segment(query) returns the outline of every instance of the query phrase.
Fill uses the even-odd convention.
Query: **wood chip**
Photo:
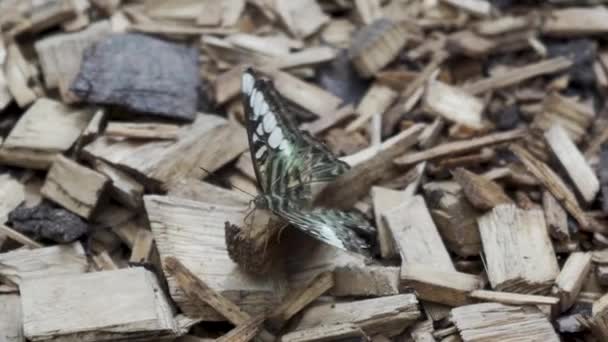
[[[511,199],[506,194],[500,185],[484,177],[475,174],[462,168],[458,168],[452,173],[456,182],[460,184],[466,197],[473,205],[475,207],[482,210],[489,210],[500,204],[509,204],[513,203]]]
[[[42,195],[46,198],[60,205],[74,213],[86,219],[91,218],[94,214],[110,181],[106,176],[95,171],[82,166],[71,160],[62,156],[58,156],[53,163],[47,175],[44,185],[41,190]]]
[[[499,205],[486,215],[479,217],[478,222],[484,251],[488,277],[493,289],[511,292],[529,294],[542,294],[548,292],[559,271],[554,250],[549,238],[542,211],[536,210],[521,210],[512,205]]]
[[[591,269],[591,259],[592,255],[590,253],[577,252],[570,254],[560,273],[555,281],[555,285],[553,289],[553,293],[560,298],[561,311],[564,312],[574,305],[575,302],[583,285],[587,278]]]
[[[561,164],[566,170],[577,190],[587,204],[591,203],[595,198],[600,189],[600,182],[580,151],[572,141],[565,130],[559,124],[555,124],[545,133],[545,137],[549,146]]]
[[[483,127],[482,122],[482,113],[484,109],[484,103],[479,99],[456,87],[454,87],[438,81],[433,81],[428,84],[424,98],[423,97],[424,108],[428,111],[433,114],[474,129],[480,129]]]
[[[105,135],[114,138],[141,139],[162,140],[173,140],[177,139],[179,132],[179,126],[170,124],[137,123],[108,122],[105,131]]]
[[[581,35],[600,34],[608,32],[608,25],[606,20],[608,19],[608,9],[602,6],[584,8],[582,7],[573,7],[556,10],[551,11],[548,16],[542,27],[543,33],[548,35],[563,36]]]
[[[469,293],[482,287],[482,282],[480,277],[473,275],[452,270],[448,270],[423,264],[410,264],[401,268],[400,283],[402,288],[413,288],[420,299],[431,301],[437,303],[453,306],[465,305],[470,303]]]

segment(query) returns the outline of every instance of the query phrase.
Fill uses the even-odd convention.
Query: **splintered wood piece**
[[[382,258],[387,259],[396,257],[400,254],[395,245],[394,239],[382,216],[389,211],[400,205],[412,197],[411,195],[403,191],[398,191],[386,188],[374,186],[371,190],[371,194],[373,203],[375,220],[377,231],[377,239]]]
[[[561,300],[557,297],[522,294],[498,291],[482,290],[475,290],[468,295],[473,299],[488,302],[502,303],[502,304],[523,306],[521,305],[544,305],[552,307],[557,306]]]
[[[496,37],[485,37],[477,34],[468,28],[454,33],[448,36],[446,45],[447,49],[453,53],[462,54],[477,59],[482,58],[491,54],[500,53],[511,52],[529,48],[529,38],[537,34],[534,30],[523,30],[501,35]]]
[[[534,24],[534,16],[516,16],[504,15],[498,18],[494,18],[477,23],[475,29],[477,33],[486,36],[495,36],[515,31],[523,30],[528,28]]]
[[[230,206],[246,206],[253,198],[239,191],[231,190],[220,187],[198,179],[191,177],[172,183],[168,190],[167,195],[172,197],[176,197],[198,201]]]
[[[27,278],[45,277],[63,274],[73,274],[84,273],[88,271],[88,265],[86,256],[80,243],[76,242],[68,245],[62,245],[33,249],[20,249],[4,253],[0,253],[0,278],[12,284],[19,285]]]
[[[553,289],[553,293],[560,298],[560,302],[561,312],[564,312],[574,305],[575,302],[583,285],[587,278],[591,269],[591,262],[592,254],[590,253],[576,252],[571,254],[570,254],[557,278]]]
[[[96,266],[98,270],[106,270],[104,271],[118,270],[119,268],[106,250],[104,250],[92,256],[92,259]]]
[[[144,203],[157,248],[162,259],[170,256],[178,259],[198,277],[205,280],[212,289],[221,293],[241,307],[245,311],[254,316],[262,313],[277,304],[282,295],[280,286],[284,279],[282,274],[270,274],[259,276],[247,273],[231,260],[226,247],[225,222],[242,222],[247,210],[247,205],[235,206],[228,206],[163,196],[149,195],[144,197]],[[189,316],[201,318],[208,321],[220,321],[225,319],[209,306],[200,306],[190,301],[177,284],[175,277],[168,276],[169,293],[178,306]]]
[[[476,220],[479,213],[465,198],[461,188],[456,182],[430,182],[423,185],[423,190],[427,198],[434,198],[432,203],[431,214],[448,249],[460,256],[466,257],[479,255],[481,251],[481,242]]]
[[[318,201],[322,204],[332,204],[343,208],[347,208],[351,206],[360,198],[368,193],[372,186],[382,179],[390,175],[397,176],[398,170],[389,162],[406,151],[417,142],[418,137],[425,125],[417,124],[384,141],[376,151],[375,155],[356,165],[347,173],[340,177],[323,189],[317,197]]]
[[[482,114],[485,106],[483,102],[478,98],[457,87],[451,86],[439,81],[432,81],[428,84],[423,101],[423,107],[429,112],[453,122],[464,125],[473,129],[480,129],[483,127],[482,120]]]
[[[246,322],[239,325],[221,337],[214,341],[221,342],[247,342],[251,340],[258,334],[260,330],[260,326],[264,320],[264,316],[260,315],[258,316],[254,316],[249,318]]]
[[[94,169],[98,172],[104,175],[111,180],[110,189],[110,194],[112,198],[130,208],[137,209],[143,207],[142,198],[144,191],[143,185],[130,175],[122,170],[116,168],[101,160],[94,160]]]
[[[464,90],[475,95],[484,93],[488,91],[496,90],[511,86],[532,78],[544,75],[556,73],[567,69],[572,66],[573,62],[569,59],[565,57],[556,57],[551,59],[545,60],[520,67],[510,69],[504,72],[475,82],[464,87]]]
[[[78,138],[86,127],[93,116],[92,110],[86,109],[80,109],[68,107],[59,102],[44,97],[36,101],[21,117],[4,141],[0,150],[0,160],[4,163],[17,166],[39,169],[45,169],[49,167],[55,156],[68,150]]]
[[[449,56],[449,55],[442,50],[433,55],[431,60],[424,68],[407,86],[401,93],[396,104],[392,106],[390,110],[385,114],[382,128],[383,134],[389,134],[401,118],[404,111],[409,112],[415,104],[415,100],[419,99],[422,95],[424,91],[424,83],[433,78],[439,67]]]
[[[311,134],[316,135],[320,134],[326,131],[334,126],[339,124],[343,121],[352,117],[355,115],[355,110],[351,104],[348,104],[338,109],[332,113],[327,113],[316,120],[309,123],[305,123],[300,126],[301,130],[309,131]]]
[[[401,268],[400,283],[400,288],[412,288],[416,290],[418,298],[436,303],[454,306],[464,305],[470,303],[469,293],[482,287],[482,282],[480,277],[466,273],[459,272],[455,270],[448,270],[435,268],[430,265],[411,264]]]
[[[531,125],[532,128],[537,128],[543,131],[550,129],[554,124],[559,123],[568,133],[570,137],[575,143],[579,143],[587,133],[587,130],[595,119],[595,112],[593,108],[577,101],[560,95],[556,92],[552,92],[544,98],[542,112],[538,115],[536,115]]]
[[[348,55],[358,73],[363,77],[369,78],[374,75],[394,59],[395,59],[405,45],[409,35],[405,27],[402,23],[392,21],[386,18],[381,18],[363,27],[353,38],[348,51]]]
[[[473,173],[463,168],[458,168],[452,172],[455,181],[459,183],[462,188],[465,195],[474,207],[483,210],[489,210],[500,204],[509,204],[513,203],[509,196],[507,195],[499,184],[482,176]]]
[[[230,300],[211,288],[211,287],[189,270],[179,259],[170,256],[165,258],[163,263],[164,267],[175,279],[188,298],[199,306],[206,304],[210,306],[232,323],[238,326],[239,325],[250,323],[251,316]],[[260,332],[265,341],[267,337],[273,337],[267,332]]]
[[[331,19],[324,13],[316,0],[279,0],[275,2],[275,9],[281,19],[290,32],[290,33],[299,38],[304,38],[309,36],[316,32]]]
[[[19,47],[15,43],[8,45],[6,55],[6,62],[4,66],[4,71],[8,88],[15,101],[21,108],[25,108],[39,97],[38,89],[35,89],[33,85],[29,82],[32,78],[32,70],[33,66],[25,59]]]
[[[313,67],[333,60],[337,55],[336,50],[328,46],[312,46],[296,52],[292,52],[280,57],[276,57],[270,64],[279,69],[289,69],[309,67]]]
[[[26,195],[26,190],[24,185],[14,178],[9,173],[0,174],[0,222],[7,222],[8,214],[22,203],[24,202]]]
[[[344,324],[324,325],[303,330],[294,331],[281,336],[280,341],[283,342],[312,342],[323,341],[346,340],[361,338],[365,338],[365,334],[360,327],[355,324],[349,323],[342,323]]]
[[[26,342],[22,328],[23,324],[22,320],[21,297],[16,294],[0,294],[0,312],[2,312],[0,322],[0,340],[7,342]]]
[[[416,152],[405,155],[395,159],[394,163],[400,166],[407,166],[427,160],[431,160],[447,156],[452,156],[456,154],[461,154],[477,150],[486,147],[519,139],[525,136],[526,131],[521,129],[517,129],[509,131],[490,134],[481,137],[463,141],[458,141],[442,144],[424,151]]]
[[[44,197],[54,202],[59,204],[68,210],[86,219],[91,218],[94,214],[101,199],[110,181],[106,176],[83,166],[59,154],[53,163],[47,175],[44,185],[40,191]]]
[[[375,83],[369,89],[363,97],[356,108],[356,112],[359,116],[345,128],[347,132],[352,132],[362,127],[373,116],[377,114],[382,115],[397,98],[397,93],[390,88],[381,84]]]
[[[0,235],[1,235],[15,241],[28,248],[34,249],[44,247],[44,245],[40,243],[35,241],[19,232],[9,227],[4,224],[0,224]]]
[[[342,102],[340,98],[321,88],[313,84],[300,79],[286,72],[269,70],[264,69],[273,79],[275,86],[278,91],[284,98],[321,117],[328,115],[336,110]]]
[[[476,16],[487,17],[491,15],[492,10],[492,6],[490,2],[482,0],[441,0],[442,2],[463,10]]]
[[[564,168],[581,196],[589,205],[595,198],[600,189],[599,181],[595,173],[591,168],[578,148],[569,137],[567,132],[558,124],[554,124],[544,135],[548,144],[560,163]]]
[[[24,281],[20,287],[22,299],[25,337],[33,341],[71,339],[86,342],[105,340],[118,340],[137,337],[141,338],[174,337],[178,334],[178,328],[174,320],[171,308],[154,274],[142,268],[132,268],[119,270],[78,274],[67,274],[41,278],[31,278]],[[47,311],[39,308],[51,309],[54,315],[48,315]],[[104,314],[98,315],[90,314],[95,312]]]
[[[510,306],[497,303],[483,303],[458,307],[451,310],[450,319],[457,327],[463,342],[480,342],[492,340],[501,341],[522,341],[526,340],[531,341],[536,341],[559,342],[560,338],[554,330],[552,324],[541,311],[533,307]]]
[[[421,313],[418,308],[418,302],[415,295],[411,294],[401,294],[399,295],[352,301],[346,302],[320,304],[309,308],[303,312],[301,319],[294,328],[294,331],[313,329],[318,329],[319,326],[332,326],[344,324],[354,324],[360,328],[367,335],[374,335],[380,333],[386,336],[394,336],[399,334],[407,327],[420,318]]]
[[[203,167],[209,172],[213,172],[243,152],[247,146],[247,139],[244,129],[217,116],[204,114],[198,116],[191,125],[182,126],[179,133],[179,138],[175,141],[156,141],[152,142],[128,140],[117,140],[102,136],[83,148],[83,155],[90,159],[100,159],[118,168],[128,170],[135,175],[137,179],[145,181],[145,187],[168,187],[170,183],[181,179],[193,172],[207,176],[199,167]]]
[[[540,294],[547,293],[559,272],[559,268],[553,247],[546,228],[543,212],[539,210],[520,210],[514,205],[499,205],[490,212],[479,218],[478,222],[485,258],[485,263],[489,280],[493,289],[510,292],[521,293]]]
[[[402,262],[401,265],[402,272],[407,270],[410,266],[417,265],[423,265],[437,270],[448,271],[455,271],[454,266],[429,212],[423,197],[418,195],[401,205],[384,214],[384,218],[393,236],[400,253]]]
[[[171,124],[151,123],[139,123],[115,122],[109,121],[104,132],[106,136],[117,138],[139,139],[158,140],[176,140],[179,134],[179,126]]]
[[[418,146],[422,149],[428,149],[432,147],[436,144],[445,125],[445,121],[442,117],[437,117],[422,133],[420,136]]]
[[[386,296],[399,294],[399,267],[367,265],[348,265],[336,267],[334,271],[335,285],[329,292],[331,295],[340,297],[357,296],[362,296],[366,297],[375,296]]]
[[[64,101],[74,101],[74,95],[69,93],[69,88],[79,72],[81,62],[84,51],[87,47],[105,37],[111,33],[111,27],[109,21],[100,21],[79,32],[74,33],[53,35],[37,41],[34,46],[39,57],[41,66],[43,73],[46,87],[52,89],[59,88],[61,94]]]
[[[218,75],[214,82],[214,87],[213,87],[215,99],[216,102],[221,105],[226,103],[233,98],[239,95],[241,86],[241,76],[245,67],[241,64],[237,64],[237,65],[222,73]]]
[[[586,215],[579,206],[575,196],[567,187],[561,179],[549,166],[533,157],[531,154],[522,147],[514,144],[510,146],[511,151],[519,158],[529,172],[533,174],[564,207],[575,219],[584,230],[589,227],[590,223]]]
[[[542,203],[549,232],[552,238],[563,241],[569,239],[570,235],[568,225],[568,215],[561,205],[549,191],[545,190],[543,193]]]
[[[290,319],[304,308],[311,303],[328,290],[334,286],[334,275],[330,272],[325,271],[319,274],[309,283],[302,287],[293,291],[282,301],[280,305],[271,312],[267,318],[267,324],[275,331],[280,330]]]
[[[143,264],[148,263],[151,255],[154,243],[154,236],[149,230],[145,229],[138,230],[138,231],[133,244],[130,257],[129,262],[135,264]]]
[[[608,32],[608,10],[603,6],[598,6],[594,7],[573,7],[561,9],[557,9],[549,12],[542,26],[543,33],[548,35],[561,37],[566,36],[591,35],[596,34],[603,34]]]

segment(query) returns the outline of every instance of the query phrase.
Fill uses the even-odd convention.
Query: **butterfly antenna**
[[[240,188],[233,184],[229,183],[231,187],[232,187],[253,198],[256,198],[256,196],[245,190]],[[209,175],[213,175],[213,173],[204,168],[199,166],[199,168],[205,172]]]

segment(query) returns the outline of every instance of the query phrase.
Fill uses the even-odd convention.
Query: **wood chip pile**
[[[1,0],[0,15],[0,341],[287,341],[412,341],[416,342],[565,341],[608,342],[608,105],[608,43],[608,1],[412,0],[43,0],[37,1]],[[350,171],[318,190],[317,205],[359,210],[378,228],[373,260],[319,243],[260,208],[249,216],[257,185],[249,149],[240,94],[241,74],[250,65],[272,79],[288,110],[284,112],[351,166]]]

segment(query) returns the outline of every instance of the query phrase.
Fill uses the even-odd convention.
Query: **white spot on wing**
[[[280,144],[279,147],[280,150],[285,150],[288,146],[288,141],[284,139]]]
[[[250,94],[253,89],[254,83],[255,81],[253,77],[250,73],[245,72],[242,77],[242,84],[241,82],[242,92],[245,94]]]
[[[264,132],[269,133],[275,128],[276,124],[276,119],[274,115],[274,113],[268,113],[268,114],[264,116],[263,123]]]
[[[332,245],[337,246],[335,247],[345,248],[343,241],[338,237],[334,229],[330,226],[324,223],[320,223],[322,224],[318,224],[319,231],[321,236],[329,243]]]
[[[253,143],[257,143],[255,142],[259,141],[259,138],[257,134],[253,134],[252,137],[252,138]]]
[[[268,138],[268,143],[271,148],[275,148],[279,147],[279,146],[283,140],[283,134],[281,128],[277,127],[272,131],[272,132]]]
[[[254,90],[252,91],[249,100],[249,104],[252,109],[255,100],[259,93],[260,92],[256,89],[252,89]]]
[[[263,116],[264,115],[268,112],[269,108],[269,106],[267,102],[266,102],[264,98],[260,106],[259,107],[259,115]]]
[[[256,118],[260,116],[261,115],[262,103],[264,103],[264,97],[262,93],[258,91],[259,92],[256,92],[257,95],[253,102],[253,106],[252,107]]]
[[[264,133],[263,128],[263,124],[261,123],[259,123],[256,129],[256,134],[261,137]]]
[[[264,145],[257,150],[255,154],[255,158],[258,159],[262,158],[262,157],[266,151],[266,146]]]

